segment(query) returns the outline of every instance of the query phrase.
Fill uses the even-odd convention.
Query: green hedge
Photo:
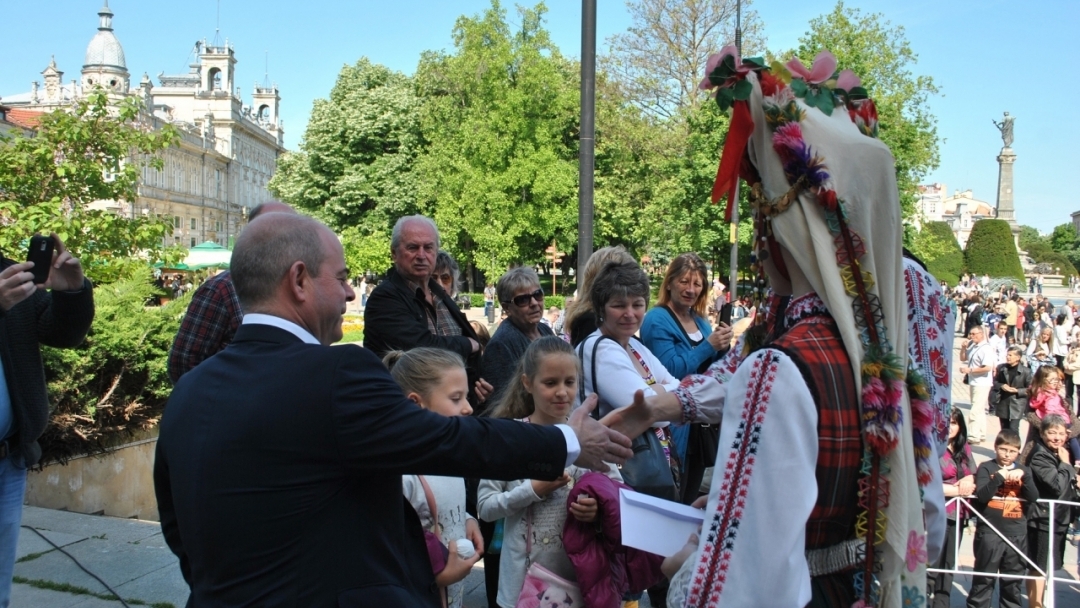
[[[136,430],[151,428],[156,425],[173,387],[166,372],[168,353],[190,299],[189,295],[160,307],[145,306],[155,291],[148,270],[145,275],[94,288],[95,318],[84,344],[75,349],[42,348],[50,399],[55,408],[51,421],[40,441],[43,451],[43,462],[61,461],[76,455],[96,452]]]
[[[964,254],[965,270],[977,276],[985,274],[995,278],[1006,278],[1011,277],[1023,281],[1024,275],[1008,221],[993,219],[984,219],[975,223],[969,236]]]
[[[565,296],[556,296],[546,295],[544,299],[544,304],[545,310],[553,306],[561,308],[565,306]],[[471,306],[475,308],[483,308],[484,304],[483,294],[469,293],[471,294],[466,294],[470,299]]]
[[[927,222],[922,229],[928,231],[936,239],[945,244],[948,251],[931,260],[925,260],[928,271],[940,281],[944,281],[951,286],[957,285],[964,266],[964,255],[949,224],[945,222]]]

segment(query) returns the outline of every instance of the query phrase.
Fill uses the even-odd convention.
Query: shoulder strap
[[[596,355],[598,346],[601,340],[606,339],[612,339],[601,334],[594,343],[592,349],[590,365],[591,369],[591,377],[594,384],[594,392],[596,388]],[[579,404],[584,402],[586,397],[585,392],[585,382],[583,378],[579,385]],[[578,347],[578,357],[584,365],[584,348],[587,340],[583,340]],[[590,416],[599,421],[599,403]]]
[[[433,523],[432,528],[432,532],[439,536],[438,531],[439,527],[437,514],[437,507],[433,492],[430,487],[430,486],[423,475],[417,475],[418,478],[423,488],[426,500],[430,510]]]

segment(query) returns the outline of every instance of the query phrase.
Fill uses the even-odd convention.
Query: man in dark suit
[[[589,407],[578,408],[568,424],[551,427],[472,417],[445,418],[408,402],[374,353],[352,345],[329,347],[340,339],[345,304],[354,298],[340,243],[329,229],[308,217],[270,213],[251,223],[237,241],[231,264],[232,277],[245,315],[231,345],[180,378],[162,418],[154,475],[163,533],[192,589],[188,606],[440,606],[419,520],[402,496],[401,474],[556,479],[569,462],[596,469],[605,461],[620,462],[629,456],[629,440],[588,418]]]
[[[474,330],[451,297],[432,276],[440,245],[436,224],[428,217],[417,215],[400,218],[395,224],[391,239],[391,253],[394,264],[383,281],[373,290],[365,310],[365,332],[364,345],[381,357],[391,350],[408,350],[420,346],[443,348],[457,353],[466,361],[470,390],[470,401],[476,411],[492,391],[492,386],[481,378],[481,348]]]

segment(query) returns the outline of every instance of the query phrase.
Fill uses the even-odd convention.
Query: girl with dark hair
[[[950,414],[949,436],[947,443],[947,453],[940,458],[944,494],[947,500],[956,497],[968,497],[974,494],[976,465],[967,438],[967,431],[963,411],[955,407]],[[959,535],[966,526],[969,515],[967,509],[956,503],[947,506],[947,529],[944,546],[935,568],[949,571],[954,568]],[[948,608],[950,604],[950,594],[954,575],[950,573],[935,573],[927,575],[933,608]]]

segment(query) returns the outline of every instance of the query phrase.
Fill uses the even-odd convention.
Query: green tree
[[[454,52],[428,52],[423,55],[415,79],[423,101],[422,128],[429,145],[417,163],[423,178],[422,203],[433,210],[444,245],[465,268],[479,268],[488,277],[497,277],[512,263],[534,263],[542,259],[544,247],[554,238],[561,243],[577,242],[577,145],[579,108],[577,66],[563,58],[543,27],[544,5],[518,9],[517,25],[512,28],[500,3],[496,1],[480,16],[458,18],[453,31]]]
[[[976,276],[986,274],[993,278],[1015,278],[1020,281],[1025,280],[1008,221],[994,219],[984,219],[975,223],[969,236],[964,253],[965,269]]]
[[[173,231],[170,220],[154,217],[127,218],[108,211],[87,209],[87,205],[97,200],[136,201],[138,179],[144,164],[160,168],[163,160],[157,155],[179,138],[171,124],[153,128],[138,99],[129,97],[113,104],[105,92],[96,90],[67,110],[59,110],[43,115],[35,135],[28,138],[17,132],[10,136],[0,135],[0,240],[0,250],[10,253],[24,249],[26,240],[35,233],[56,232],[73,254],[80,258],[87,275],[97,283],[111,282],[140,266],[159,261],[174,261],[180,256],[178,250],[165,250],[162,238]]]
[[[811,20],[809,30],[800,40],[796,54],[807,66],[821,50],[829,50],[837,57],[839,69],[851,69],[859,76],[876,103],[880,121],[879,137],[891,150],[896,160],[897,179],[904,219],[914,217],[917,186],[925,175],[939,165],[937,122],[929,107],[929,97],[939,92],[931,76],[917,75],[912,72],[918,57],[909,44],[902,26],[893,26],[879,13],[864,14],[858,9],[847,8],[842,0],[829,13]]]
[[[1066,252],[1077,248],[1080,244],[1076,231],[1071,223],[1067,223],[1055,226],[1049,239],[1052,250],[1059,252]]]
[[[964,255],[950,226],[944,222],[927,222],[913,239],[911,251],[925,263],[929,272],[939,280],[944,281],[951,285],[956,285],[963,270],[964,262]]]
[[[414,164],[422,148],[419,102],[409,77],[363,58],[354,65],[343,67],[328,98],[316,100],[299,151],[283,155],[279,160],[276,173],[267,188],[279,198],[319,218],[344,236],[347,251],[367,247],[362,241],[386,238],[397,217],[417,213],[419,183]],[[355,256],[351,262],[364,265],[351,268],[356,272],[385,269],[389,263],[388,254],[374,267],[374,257]]]
[[[1020,225],[1019,244],[1020,250],[1029,251],[1031,246],[1040,244],[1049,246],[1049,239],[1041,235],[1035,227]]]
[[[621,89],[625,97],[644,114],[661,119],[679,118],[684,111],[696,109],[708,95],[696,87],[703,76],[708,56],[728,44],[734,44],[737,0],[627,0],[626,5],[633,22],[626,32],[608,38],[609,53],[600,59],[601,67],[608,72]],[[753,2],[744,0],[742,18],[743,47],[748,55],[765,51],[764,27],[756,11],[747,9]]]

